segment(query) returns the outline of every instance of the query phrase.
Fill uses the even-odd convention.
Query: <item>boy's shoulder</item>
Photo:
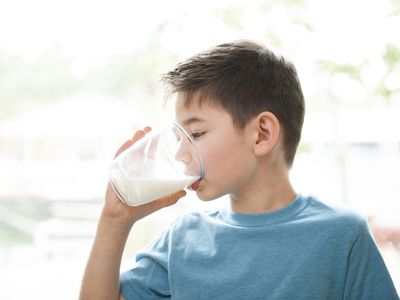
[[[345,221],[356,222],[362,222],[365,218],[362,216],[352,208],[346,204],[329,202],[323,201],[319,199],[314,196],[310,196],[304,197],[307,202],[307,207],[312,213],[317,214],[322,214],[322,216],[326,216],[328,218],[333,218],[333,219],[337,218],[341,219]]]
[[[308,196],[307,198],[308,204],[306,208],[303,213],[303,217],[307,218],[313,223],[317,225],[323,225],[332,226],[338,230],[351,230],[355,231],[360,230],[363,228],[368,227],[366,218],[352,208],[344,204],[331,203],[322,201],[313,196]]]

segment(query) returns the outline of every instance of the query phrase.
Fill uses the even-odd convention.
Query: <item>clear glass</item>
[[[175,123],[170,123],[151,131],[129,148],[116,157],[110,166],[109,175],[111,185],[120,199],[127,204],[133,206],[141,205],[186,188],[198,180],[202,179],[204,175],[204,168],[202,158],[195,144],[188,133],[180,126]]]

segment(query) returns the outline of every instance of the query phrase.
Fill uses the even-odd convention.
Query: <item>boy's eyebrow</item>
[[[187,126],[193,123],[200,122],[204,122],[206,121],[197,117],[191,117],[183,121],[183,125]]]

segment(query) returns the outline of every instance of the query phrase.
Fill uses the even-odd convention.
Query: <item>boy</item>
[[[186,60],[163,77],[170,93],[176,94],[176,121],[191,134],[204,161],[206,172],[204,178],[193,187],[201,200],[209,201],[226,194],[230,196],[230,205],[218,211],[207,213],[193,213],[177,219],[150,245],[137,255],[136,266],[119,276],[120,262],[126,239],[133,224],[145,216],[165,206],[173,204],[186,193],[181,191],[145,205],[136,207],[126,207],[108,186],[103,211],[99,221],[98,230],[82,283],[81,299],[206,299],[398,299],[394,286],[364,219],[348,211],[330,207],[313,198],[297,194],[292,187],[288,175],[300,138],[304,115],[304,99],[294,66],[281,57],[276,56],[264,47],[249,41],[238,41],[218,46]],[[122,146],[117,155],[151,130],[146,127]]]

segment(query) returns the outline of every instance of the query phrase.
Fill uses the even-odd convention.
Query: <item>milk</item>
[[[197,180],[199,177],[171,178],[166,178],[126,177],[118,179],[118,186],[114,187],[119,197],[129,205],[135,206],[147,203],[178,191],[188,186]]]

